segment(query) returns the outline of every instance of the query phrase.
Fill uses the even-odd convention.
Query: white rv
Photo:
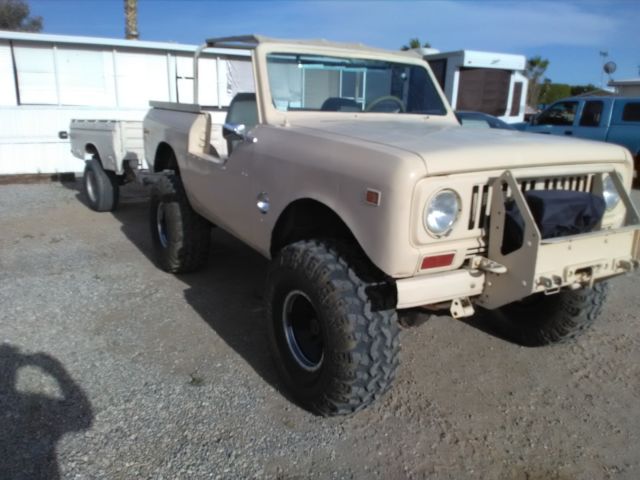
[[[527,59],[522,55],[466,50],[443,52],[430,49],[424,52],[423,58],[428,61],[439,83],[452,106],[455,110],[478,111],[493,115],[508,123],[522,122],[524,118],[528,81],[524,74]]]
[[[0,175],[75,172],[82,172],[85,164],[71,154],[68,136],[70,119],[109,119],[141,121],[148,110],[150,100],[191,103],[193,99],[193,56],[196,46],[167,43],[11,32],[0,31],[0,170]],[[199,61],[201,84],[200,102],[219,110],[222,119],[231,100],[238,91],[254,91],[249,51],[210,48]]]

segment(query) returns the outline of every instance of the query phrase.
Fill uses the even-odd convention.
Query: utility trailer
[[[119,196],[119,186],[128,181],[136,179],[136,173],[146,171],[147,165],[144,159],[144,147],[142,121],[110,120],[84,120],[72,119],[70,126],[70,141],[72,154],[77,157],[85,160],[86,164],[83,178],[83,189],[90,207],[97,211],[111,211],[117,208]]]
[[[83,180],[83,189],[90,207],[97,211],[112,211],[118,207],[119,187],[132,181],[147,184],[153,180],[156,172],[149,172],[149,166],[145,158],[143,122],[125,119],[120,112],[119,117],[105,120],[86,119],[72,119],[69,128],[71,151],[74,156],[85,161]],[[175,83],[176,92],[172,95],[177,101],[152,101],[148,104],[155,109],[175,109],[186,112],[205,111],[209,127],[206,140],[207,150],[226,153],[226,142],[222,136],[222,128],[230,102],[238,92],[253,92],[255,88],[249,50],[238,49],[213,48],[204,53],[198,48],[192,59],[180,58],[176,61],[174,78],[170,78],[170,83]],[[200,99],[203,105],[197,104]]]
[[[81,120],[73,119],[70,124],[70,142],[73,155],[85,161],[83,180],[83,190],[90,207],[97,211],[113,211],[118,207],[119,187],[130,182],[146,184],[152,181],[154,174],[149,171],[149,166],[145,158],[143,121],[115,120]],[[227,147],[222,134],[222,129],[226,115],[226,109],[206,108],[209,135],[207,144],[210,151],[215,151],[226,155]],[[190,104],[184,104],[164,102],[149,102],[152,108],[164,110],[174,110],[188,112],[201,111],[201,107]]]
[[[82,120],[72,119],[70,126],[70,132],[71,151],[75,156],[89,160],[95,155],[99,155],[106,170],[114,171],[118,175],[124,174],[126,169],[133,169],[148,168],[144,160],[144,144],[142,132],[142,121],[94,120]]]

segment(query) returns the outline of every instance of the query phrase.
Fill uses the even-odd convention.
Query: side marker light
[[[422,270],[436,268],[445,267],[451,265],[455,256],[455,253],[450,253],[444,254],[424,257],[422,261],[421,268]]]

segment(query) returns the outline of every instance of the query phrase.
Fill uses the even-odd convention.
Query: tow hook
[[[468,297],[463,297],[454,299],[451,303],[450,310],[451,316],[456,319],[472,316],[475,312],[473,305]]]
[[[562,283],[562,277],[555,275],[553,275],[552,278],[541,276],[538,281],[538,284],[543,286],[545,290],[544,291],[544,295],[552,295],[560,292]]]
[[[508,270],[506,266],[503,265],[488,258],[481,256],[474,256],[471,260],[471,267],[482,271],[497,274],[502,274],[507,273]]]

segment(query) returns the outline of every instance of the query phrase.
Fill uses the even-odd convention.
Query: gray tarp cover
[[[591,193],[555,190],[533,190],[525,193],[525,198],[539,229],[543,239],[566,236],[589,232],[600,222],[605,210],[605,203],[602,197]],[[507,202],[504,235],[502,249],[503,255],[518,249],[522,245],[524,232],[524,221],[516,203],[512,200]]]

